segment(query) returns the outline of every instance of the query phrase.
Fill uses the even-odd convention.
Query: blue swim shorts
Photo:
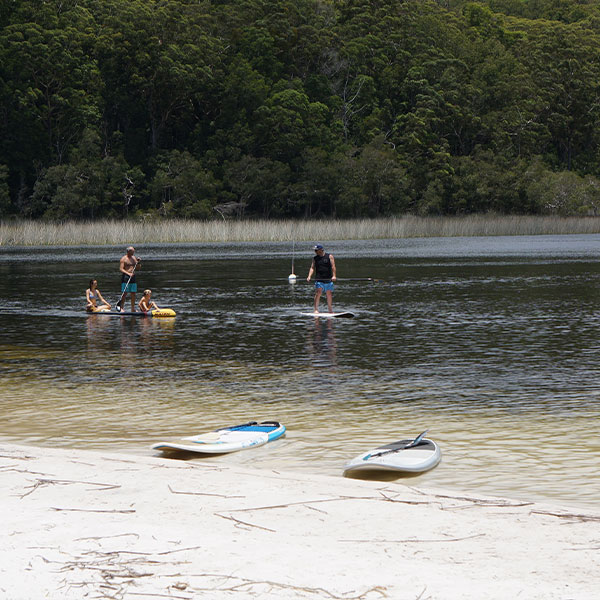
[[[137,284],[135,278],[135,274],[130,278],[124,274],[122,274],[121,285],[121,293],[137,293]],[[128,280],[130,282],[127,284]]]
[[[332,291],[334,290],[334,286],[333,282],[326,282],[316,281],[315,284],[315,288],[320,288],[325,291]]]

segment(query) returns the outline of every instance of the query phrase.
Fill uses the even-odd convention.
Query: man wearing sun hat
[[[334,286],[333,282],[336,282],[336,267],[333,255],[325,252],[322,244],[318,243],[313,248],[315,252],[308,275],[307,280],[309,282],[315,273],[315,283],[314,312],[318,314],[320,299],[323,291],[326,292],[327,303],[329,313],[333,312],[332,307],[332,297]]]

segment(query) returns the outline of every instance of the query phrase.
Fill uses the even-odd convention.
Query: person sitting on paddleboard
[[[135,250],[133,246],[129,246],[125,254],[120,260],[119,269],[121,273],[121,291],[122,295],[117,305],[117,310],[122,311],[126,295],[129,292],[131,299],[131,311],[135,313],[135,303],[137,288],[137,284],[135,278],[135,270],[141,268],[141,259],[134,256]]]
[[[152,292],[149,288],[143,291],[143,296],[138,305],[142,312],[148,312],[153,309],[160,310],[160,309],[155,302],[151,301],[151,296]]]
[[[105,301],[97,287],[97,280],[93,279],[89,282],[89,287],[86,291],[86,311],[91,312],[95,312],[107,310],[111,310],[111,305],[106,301]],[[98,306],[99,301],[102,302],[102,306]]]
[[[314,247],[315,254],[308,274],[307,281],[311,280],[313,274],[315,274],[315,283],[314,312],[318,314],[320,299],[323,291],[326,292],[327,303],[329,313],[333,312],[332,307],[332,295],[336,278],[336,267],[333,255],[325,252],[323,245],[317,243]]]

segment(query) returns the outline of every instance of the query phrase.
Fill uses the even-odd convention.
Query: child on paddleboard
[[[91,279],[89,285],[89,287],[86,291],[86,302],[87,300],[86,309],[87,312],[99,312],[111,309],[111,305],[106,301],[105,301],[97,287],[97,279]],[[102,302],[102,306],[98,306],[98,302]]]
[[[152,291],[149,289],[144,290],[142,299],[139,301],[138,306],[142,312],[148,312],[153,309],[160,310],[160,309],[154,301],[151,301],[151,297]]]

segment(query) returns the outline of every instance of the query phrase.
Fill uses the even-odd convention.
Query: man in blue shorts
[[[121,275],[121,289],[122,295],[116,309],[121,312],[127,293],[130,293],[131,299],[131,311],[135,313],[135,303],[137,288],[137,284],[135,278],[135,270],[140,268],[141,259],[134,256],[135,250],[133,246],[128,246],[126,253],[120,260],[119,268]]]
[[[325,252],[323,245],[317,243],[314,247],[315,254],[308,274],[307,281],[311,280],[313,274],[315,274],[315,285],[314,308],[315,313],[319,313],[319,303],[323,291],[326,292],[327,303],[329,313],[333,312],[332,307],[332,295],[336,278],[336,267],[333,255]]]

